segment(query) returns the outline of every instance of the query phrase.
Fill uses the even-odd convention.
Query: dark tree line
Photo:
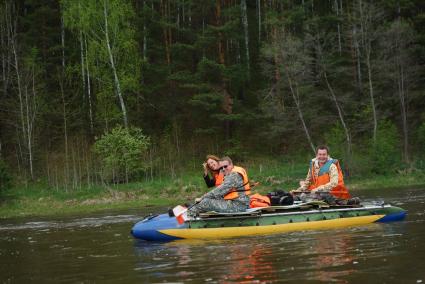
[[[240,159],[253,155],[265,155],[311,153],[319,143],[330,144],[334,154],[343,159],[347,167],[359,171],[380,171],[399,161],[412,168],[423,158],[425,137],[424,94],[425,33],[423,27],[425,23],[424,2],[417,0],[390,1],[340,0],[319,1],[309,0],[213,0],[205,1],[183,0],[61,0],[17,0],[2,0],[0,6],[1,77],[0,82],[0,158],[14,174],[24,180],[46,179],[50,185],[74,188],[99,182],[99,166],[91,148],[95,140],[118,125],[142,128],[144,134],[150,137],[151,145],[144,158],[149,166],[145,173],[150,178],[160,172],[175,175],[182,161],[210,153],[228,154]]]

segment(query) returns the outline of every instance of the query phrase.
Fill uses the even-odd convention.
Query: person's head
[[[231,172],[233,168],[233,164],[231,158],[227,156],[224,157],[220,159],[220,165],[223,170],[224,174],[227,175]]]
[[[220,168],[220,160],[217,156],[213,155],[208,155],[206,156],[206,160],[207,168],[211,171],[218,171]]]
[[[319,162],[320,163],[324,163],[328,160],[329,154],[329,148],[327,146],[321,145],[316,148],[316,157]]]

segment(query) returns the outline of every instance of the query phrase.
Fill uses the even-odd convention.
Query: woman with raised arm
[[[206,155],[206,160],[203,164],[204,172],[204,179],[206,184],[209,188],[218,186],[223,183],[224,174],[223,173],[220,169],[221,169],[220,164],[220,160],[217,156],[213,155]]]

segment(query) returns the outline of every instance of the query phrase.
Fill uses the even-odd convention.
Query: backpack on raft
[[[270,199],[271,206],[282,206],[291,205],[294,203],[294,199],[292,195],[282,190],[276,190],[278,191],[271,192],[267,194],[267,195]]]
[[[265,207],[269,207],[271,204],[270,198],[267,196],[256,193],[257,194],[250,195],[250,200],[249,207],[252,208]]]

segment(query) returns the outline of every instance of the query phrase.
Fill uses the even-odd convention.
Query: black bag
[[[286,192],[282,190],[276,190],[276,191],[268,193],[267,196],[270,198],[271,206],[281,206],[292,205],[294,202],[293,196],[289,193]]]

